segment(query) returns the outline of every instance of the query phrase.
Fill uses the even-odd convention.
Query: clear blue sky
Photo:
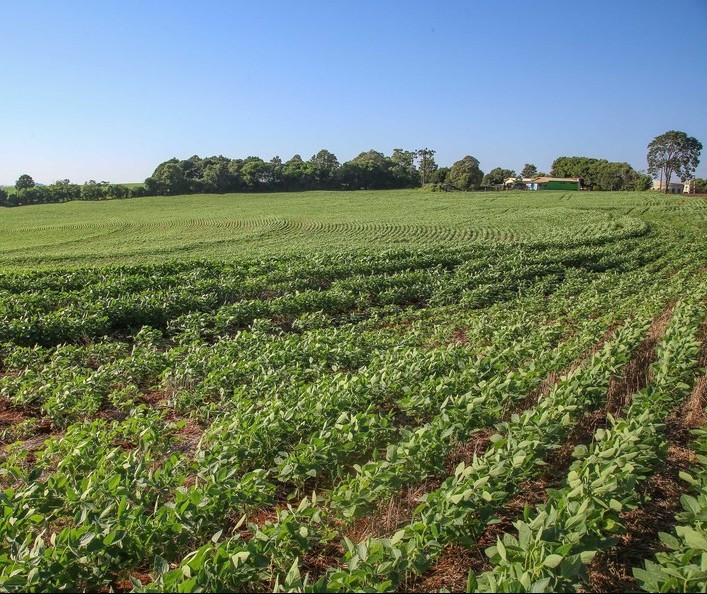
[[[528,161],[547,171],[555,157],[579,155],[626,162],[645,170],[646,145],[658,134],[675,128],[699,139],[705,146],[697,176],[707,177],[707,0],[479,1],[358,0],[354,1],[74,1],[0,0],[0,184],[11,184],[24,172],[45,184],[64,177],[80,183],[88,179],[122,182],[143,181],[160,162],[174,156],[280,157],[285,161],[297,152],[307,159],[322,147],[333,151],[342,163],[371,148],[390,154],[393,148],[433,148],[439,165],[448,165],[467,154],[477,157],[484,172],[498,166],[519,170]]]

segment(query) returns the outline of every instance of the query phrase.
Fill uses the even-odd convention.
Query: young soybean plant
[[[628,326],[578,370],[569,374],[534,408],[504,424],[503,430],[483,457],[474,459],[469,466],[463,465],[437,489],[429,493],[415,512],[412,521],[388,539],[371,538],[357,544],[345,540],[346,551],[341,568],[333,569],[309,587],[314,591],[348,591],[353,590],[390,591],[410,572],[422,573],[440,553],[445,543],[467,539],[469,534],[478,534],[486,523],[489,510],[496,509],[518,482],[536,472],[545,456],[579,419],[579,412],[601,398],[613,373],[626,363],[648,324],[648,319],[639,319]]]
[[[536,591],[570,591],[579,585],[585,576],[585,567],[599,550],[613,546],[612,536],[620,529],[620,511],[633,508],[639,503],[636,486],[652,473],[656,460],[664,457],[666,444],[661,432],[664,419],[679,401],[689,393],[691,381],[695,373],[700,344],[695,335],[705,316],[704,294],[707,287],[703,286],[691,298],[676,305],[672,320],[658,349],[658,359],[652,367],[654,378],[653,383],[633,396],[632,403],[620,418],[608,417],[609,426],[605,429],[598,429],[590,446],[578,446],[573,454],[577,459],[572,465],[562,488],[548,492],[548,501],[532,512],[526,508],[523,520],[516,521],[517,537],[507,534],[486,551],[495,567],[477,578],[470,573],[468,584],[471,591],[499,592]]]
[[[689,472],[680,472],[680,477],[690,485],[690,491],[682,495],[680,499],[683,511],[677,514],[676,518],[679,523],[671,534],[660,531],[659,538],[666,551],[657,553],[654,560],[646,559],[643,567],[634,567],[633,574],[644,591],[651,592],[694,592],[707,590],[707,429],[701,428],[694,431],[696,437],[691,448],[696,452],[698,464]]]

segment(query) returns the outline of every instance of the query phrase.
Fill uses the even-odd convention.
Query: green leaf
[[[153,568],[155,573],[161,576],[165,574],[169,571],[170,566],[168,561],[160,555],[156,555],[154,561]]]
[[[392,537],[390,541],[391,545],[394,545],[401,541],[405,535],[405,531],[406,530],[402,529],[396,532]]]
[[[293,563],[288,572],[285,579],[285,583],[287,586],[291,586],[300,581],[299,560],[297,556],[293,562]]]
[[[242,563],[248,559],[250,555],[250,551],[241,551],[230,556],[231,561],[235,568],[236,568]]]
[[[632,571],[634,578],[640,583],[645,586],[649,586],[646,590],[650,591],[654,589],[648,585],[655,583],[656,576],[642,568],[633,568]]]
[[[143,587],[141,580],[131,575],[130,574],[129,578],[135,589],[139,589]]]
[[[544,566],[552,569],[555,568],[562,562],[563,558],[561,555],[553,554],[549,554],[543,561]]]
[[[572,453],[572,457],[577,459],[586,457],[588,454],[589,450],[587,446],[583,444],[579,444],[581,445],[576,446],[573,451]]]
[[[686,526],[678,526],[676,529],[676,533],[684,538],[686,543],[691,547],[703,551],[707,551],[707,539],[702,534],[690,527]]]
[[[551,579],[549,578],[543,578],[545,579],[538,580],[533,583],[529,591],[532,593],[544,593],[548,591],[548,587],[550,583]]]
[[[507,561],[507,552],[505,546],[501,540],[502,539],[497,539],[497,543],[496,545],[497,551],[499,555],[503,561]]]
[[[526,550],[529,548],[532,541],[532,532],[529,526],[524,522],[517,522],[516,524],[518,531],[518,538],[520,547]]]
[[[702,483],[701,482],[693,477],[688,473],[684,471],[680,471],[679,473],[679,477],[683,480],[694,486],[698,486]]]
[[[95,537],[95,533],[91,532],[87,532],[81,536],[79,543],[82,548],[84,548],[88,546]]]
[[[690,511],[694,515],[700,514],[701,507],[696,498],[686,494],[680,496],[680,501],[684,509]]]
[[[671,549],[675,550],[679,550],[682,545],[681,541],[671,534],[664,532],[658,532],[658,535],[661,542]]]
[[[463,493],[462,494],[458,494],[450,496],[449,498],[451,502],[455,505],[456,505],[461,502],[464,496]]]

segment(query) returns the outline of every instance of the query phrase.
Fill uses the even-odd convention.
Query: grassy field
[[[208,195],[140,198],[131,200],[43,205],[0,210],[0,265],[18,267],[162,261],[189,258],[227,258],[235,256],[361,248],[379,250],[388,248],[497,242],[508,243],[581,235],[610,234],[627,226],[653,223],[662,228],[703,227],[707,214],[707,203],[702,199],[664,196],[650,193],[515,193],[422,193],[418,191],[388,191],[384,192],[318,192],[254,195]]]
[[[380,192],[191,196],[37,206],[0,211],[0,591],[269,592],[428,591],[706,591],[707,530],[707,200],[647,193],[430,193]]]

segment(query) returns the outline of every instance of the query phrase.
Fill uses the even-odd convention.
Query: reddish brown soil
[[[481,457],[483,456],[490,443],[490,438],[495,432],[490,428],[484,428],[475,432],[469,440],[454,447],[448,454],[444,463],[445,469],[448,474],[452,474],[458,465],[462,462],[468,465],[472,462],[474,456]]]
[[[360,518],[347,530],[346,535],[351,541],[357,543],[368,538],[383,537],[391,534],[409,522],[416,507],[420,504],[422,496],[438,487],[441,483],[442,479],[428,481],[411,487],[405,487],[396,494],[380,504],[376,512]]]
[[[447,344],[454,345],[463,345],[465,346],[471,344],[467,336],[465,329],[458,328],[453,331],[451,338],[447,342]]]

